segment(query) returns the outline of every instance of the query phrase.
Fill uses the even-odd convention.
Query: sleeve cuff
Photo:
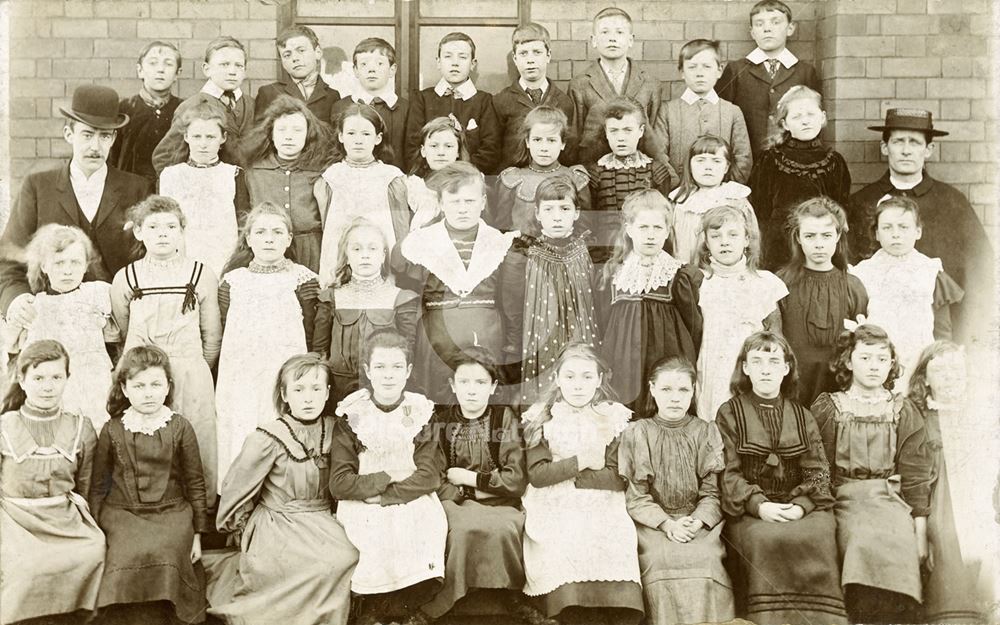
[[[792,499],[791,503],[800,506],[804,511],[805,515],[810,514],[816,507],[815,503],[807,496],[800,496]]]
[[[383,493],[388,487],[391,482],[391,477],[385,471],[372,474],[372,482],[373,486],[377,491],[376,495]]]
[[[482,491],[486,491],[490,489],[490,484],[492,476],[492,473],[488,472],[478,472],[476,478],[476,488]]]
[[[697,509],[689,516],[702,522],[706,529],[713,529],[721,520],[721,514],[711,514]]]
[[[768,501],[767,497],[760,493],[756,493],[749,498],[746,504],[746,511],[756,517],[759,517],[759,508],[761,504]]]

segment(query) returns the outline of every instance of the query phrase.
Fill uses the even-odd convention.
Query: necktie
[[[220,99],[228,108],[233,109],[235,106],[236,100],[234,91],[224,91]]]
[[[370,105],[370,106],[375,107],[380,104],[385,104],[385,102],[382,98],[378,97],[376,97],[371,100]]]
[[[778,68],[779,61],[776,59],[766,59],[765,62],[765,67],[769,77],[772,81],[775,78]]]
[[[460,99],[463,97],[452,87],[447,87],[442,97],[450,97],[456,99]]]
[[[529,97],[534,104],[540,104],[542,97],[542,90],[539,88],[530,88],[525,91]]]

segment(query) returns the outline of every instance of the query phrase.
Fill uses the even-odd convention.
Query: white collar
[[[390,109],[394,108],[398,100],[398,95],[393,91],[392,86],[388,85],[381,92],[373,93],[362,90],[354,95],[354,101],[361,102],[370,105],[375,98],[381,98]]]
[[[612,152],[604,155],[598,161],[598,165],[610,169],[625,169],[642,167],[652,162],[653,159],[640,151],[638,151],[631,155],[623,158],[619,157]]]
[[[106,161],[101,167],[88,177],[74,160],[70,161],[70,173],[71,179],[74,184],[81,183],[88,186],[99,186],[103,187],[107,177],[108,169]]]
[[[797,57],[786,47],[775,58],[787,69],[793,67],[798,61]],[[759,65],[769,58],[765,52],[758,47],[744,57],[755,65]]]
[[[681,96],[681,100],[687,104],[694,105],[699,99],[703,99],[712,104],[717,104],[719,101],[719,97],[714,89],[711,90],[703,96],[699,96],[688,87]]]
[[[130,406],[124,412],[122,419],[122,424],[126,431],[133,433],[139,433],[152,436],[155,432],[164,427],[169,423],[173,416],[173,412],[168,406],[163,406],[153,415],[145,415],[140,413]]]
[[[207,81],[202,87],[201,92],[212,96],[220,100],[224,93],[223,89],[219,88],[216,84],[211,81]],[[238,87],[233,91],[236,101],[239,101],[243,95],[242,89]]]
[[[635,295],[651,292],[659,288],[670,284],[676,273],[681,268],[682,263],[663,250],[659,253],[651,266],[647,268],[641,266],[642,256],[633,250],[626,258],[616,273],[613,280],[615,288],[623,292]]]
[[[541,88],[543,96],[549,89],[550,84],[547,78],[544,78],[541,84],[537,87],[531,87],[534,88]],[[521,77],[518,81],[519,86],[527,93],[529,87],[526,81]]]
[[[450,87],[454,92],[458,94],[463,101],[467,101],[477,94],[477,89],[470,78],[461,84],[455,87],[442,78],[435,86],[434,91],[438,96],[442,97]]]
[[[900,190],[909,190],[914,188],[922,182],[922,174],[921,178],[914,182],[904,182],[894,177],[890,169],[890,182],[895,189]],[[879,200],[879,204],[884,199],[892,197],[888,195]]]
[[[400,253],[410,262],[423,266],[457,296],[465,297],[494,273],[504,260],[515,238],[521,234],[517,231],[503,233],[480,220],[468,267],[464,265],[447,230],[444,219],[410,234],[400,243]]]

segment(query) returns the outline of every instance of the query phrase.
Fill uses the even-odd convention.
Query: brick
[[[956,14],[987,13],[989,12],[987,0],[927,0],[927,10],[929,14]]]
[[[61,79],[39,78],[23,78],[18,80],[17,79],[15,93],[20,97],[31,97],[35,98],[44,97],[62,97],[65,93],[65,87],[64,83]]]
[[[883,76],[882,69],[882,59],[875,58],[865,59],[865,76],[869,78],[880,78]]]
[[[557,24],[557,31],[550,31],[550,34],[554,35],[558,32],[557,39],[568,39],[572,38],[572,22],[566,21],[558,21]]]
[[[829,120],[862,119],[867,119],[865,111],[865,101],[861,100],[845,100],[829,99],[824,103]]]
[[[65,3],[61,0],[34,0],[26,4],[30,4],[31,10],[31,15],[38,17],[50,17],[61,16],[65,14]],[[13,3],[17,5],[22,3]]]
[[[273,60],[277,59],[277,54],[273,40],[255,40],[249,42],[249,50],[250,58],[255,61],[260,60]]]
[[[865,100],[865,119],[881,119],[885,116],[882,113],[883,110],[881,101],[875,100]]]
[[[884,100],[880,102],[880,108],[876,111],[875,116],[883,120],[887,110],[893,108],[911,108],[922,109],[930,111],[935,118],[939,118],[941,109],[939,100],[921,99],[914,100],[894,99],[889,100]]]
[[[972,18],[967,15],[947,15],[945,16],[940,16],[940,32],[943,34],[969,34],[971,31],[971,24]],[[978,20],[983,18],[976,18]]]
[[[50,141],[50,156],[56,158],[64,158],[72,156],[72,146],[63,139],[55,139]]]
[[[52,141],[49,139],[36,139],[35,143],[35,147],[36,155],[40,157],[50,157],[52,153],[51,152],[51,145]]]
[[[918,99],[926,97],[926,80],[910,78],[909,79],[896,81],[896,96],[900,98],[913,99]]]
[[[180,20],[173,20],[171,21],[163,21],[149,22],[145,21],[137,23],[137,36],[141,39],[190,39],[193,34],[192,22]],[[203,52],[204,46],[201,47]]]
[[[937,77],[941,76],[941,59],[932,57],[910,57],[908,58],[889,58],[882,60],[882,74],[886,77]]]
[[[274,39],[277,34],[277,23],[258,21],[221,21],[220,26],[221,32],[236,34],[238,39],[242,41],[250,39],[265,39],[269,38]]]
[[[898,37],[896,43],[896,52],[895,56],[900,57],[920,57],[927,56],[927,39],[922,37]]]
[[[877,79],[843,79],[832,82],[833,92],[825,92],[826,97],[850,99],[860,99],[893,97],[895,93],[894,81]]]
[[[272,21],[276,21],[278,14],[278,7],[273,4],[266,4],[263,2],[248,2],[248,17],[251,19],[256,19]],[[539,19],[534,13],[534,7],[533,7],[532,15],[533,19]],[[562,13],[559,17],[565,17],[565,9]]]
[[[589,40],[592,33],[591,22],[575,21],[571,23],[571,39],[578,41]]]
[[[37,156],[35,140],[31,138],[17,138],[10,141],[9,147],[11,156],[15,158],[33,158]]]
[[[711,20],[717,11],[717,7],[713,7],[711,2],[647,2],[642,11],[642,18],[646,20],[669,20],[682,22]],[[749,9],[744,15],[745,22],[749,28]],[[607,2],[601,2],[602,5],[607,6]],[[632,13],[633,19],[637,16]]]
[[[711,22],[695,21],[684,23],[684,36],[686,40],[691,40],[699,38],[706,39],[713,39],[713,25]]]
[[[150,17],[154,19],[177,18],[179,13],[177,0],[172,0],[167,2],[160,1],[152,2],[150,4]]]
[[[897,0],[897,13],[900,14],[914,13],[921,14],[925,13],[927,9],[927,0]]]
[[[136,78],[136,63],[135,59],[119,58],[109,60],[109,76],[113,78]]]
[[[975,143],[970,146],[970,161],[975,162],[993,162],[997,159],[998,153],[996,144],[990,143]]]
[[[871,16],[866,16],[865,25],[865,34],[870,35],[875,35],[882,34],[881,20],[880,16],[873,15]]]
[[[940,119],[947,120],[957,120],[961,121],[970,119],[971,107],[970,100],[958,99],[946,100],[942,102]]]
[[[200,20],[193,23],[193,37],[205,39],[213,39],[217,37],[221,34],[219,22],[211,20]]]
[[[109,32],[114,36],[118,38],[137,38],[137,20],[133,19],[111,19],[109,22]]]
[[[644,21],[634,23],[635,39],[647,43],[653,40],[681,40],[684,36],[684,25],[680,23],[667,21]],[[744,27],[741,37],[746,35],[746,30]],[[725,39],[716,33],[716,38]],[[589,23],[588,25],[588,36],[589,34]]]
[[[985,56],[987,52],[987,42],[985,38],[950,35],[939,35],[927,38],[927,48],[929,56]]]
[[[986,204],[990,205],[994,208],[998,197],[997,190],[997,186],[992,184],[971,184],[969,190],[969,198],[971,203],[978,204]]]
[[[825,78],[839,78],[852,77],[857,78],[865,76],[865,60],[861,58],[849,57],[838,57],[836,58],[824,59],[821,64],[821,75]]]
[[[970,102],[970,116],[972,119],[981,120],[992,119],[995,114],[994,106],[992,100],[974,100]]]
[[[835,15],[823,20],[824,27],[832,35],[838,34],[843,35],[864,32],[865,30],[866,16],[861,14],[848,14],[846,15]]]
[[[53,119],[24,119],[15,124],[11,124],[11,128],[10,137],[15,138],[21,137],[28,138],[34,138],[40,136],[54,136],[60,127],[60,121]]]
[[[12,39],[10,42],[10,54],[11,58],[58,58],[64,56],[64,45],[62,40],[52,39],[39,39],[35,40],[23,39]]]
[[[940,20],[939,16],[921,15],[892,15],[881,17],[881,32],[885,35],[891,35],[916,36],[932,34],[940,31]]]
[[[26,59],[14,59],[10,61],[10,76],[13,78],[31,78],[36,76],[36,66],[34,60]]]
[[[94,16],[94,8],[93,3],[89,0],[78,0],[65,3],[64,14],[66,17],[77,18],[88,18]]]
[[[54,37],[63,38],[80,37],[102,38],[108,36],[108,24],[106,20],[100,19],[54,19],[52,22],[52,33]]]
[[[974,63],[972,59],[964,58],[946,58],[942,60],[942,76],[949,78],[956,78],[971,77],[973,74]]]
[[[941,142],[939,151],[940,157],[943,162],[970,162],[970,143]]]
[[[126,2],[118,0],[105,0],[94,3],[94,13],[100,17],[125,18],[150,18],[150,7],[148,2],[138,2],[134,1]]]
[[[838,55],[863,57],[884,56],[893,56],[895,52],[896,37],[878,37],[842,36],[834,39],[834,48]]]
[[[862,1],[854,0],[849,0],[845,2],[836,2],[832,8],[837,14],[892,14],[896,12],[896,0],[866,0]]]
[[[234,17],[233,4],[230,0],[211,0],[207,1],[199,0],[179,0],[178,7],[179,17],[183,19],[230,19]]]
[[[13,97],[11,101],[10,115],[11,119],[34,118],[36,110],[34,99],[30,97]]]
[[[940,125],[943,130],[949,132],[949,135],[940,141],[951,141],[960,142],[962,141],[973,142],[983,141],[996,135],[987,131],[986,122],[979,120],[966,120],[958,122],[945,119]],[[949,102],[942,102],[942,109],[948,106]]]
[[[109,67],[109,61],[101,59],[81,59],[71,60],[67,59],[53,62],[53,73],[58,76],[75,77],[83,77],[95,79],[108,77]]]
[[[552,56],[555,58],[583,58],[586,53],[587,43],[580,41],[553,41],[551,44]]]
[[[932,175],[936,178],[946,181],[951,184],[976,183],[981,182],[986,173],[986,165],[979,163],[939,163],[934,166]]]
[[[100,39],[93,42],[94,47],[93,54],[98,57],[133,59],[133,64],[143,44],[133,39]]]
[[[981,81],[970,79],[927,79],[927,93],[929,98],[986,98],[986,85]]]
[[[86,59],[93,56],[94,44],[94,40],[90,39],[67,39],[65,42],[65,55],[67,59]]]

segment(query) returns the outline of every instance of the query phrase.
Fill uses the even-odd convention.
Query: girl
[[[673,215],[670,204],[655,190],[641,190],[633,193],[625,200],[622,210],[624,222],[617,235],[614,254],[603,269],[603,288],[610,293],[610,309],[604,335],[604,354],[614,374],[610,382],[618,397],[629,405],[643,406],[647,393],[642,383],[653,364],[665,357],[674,355],[695,361],[701,339],[701,313],[698,307],[698,283],[692,280],[693,273],[679,271],[683,263],[664,251]]]
[[[693,142],[688,153],[687,165],[684,169],[680,186],[671,192],[669,199],[674,203],[673,246],[674,257],[689,263],[697,249],[697,239],[702,215],[715,206],[725,205],[740,209],[744,214],[748,222],[752,220],[756,226],[756,216],[747,198],[750,194],[750,188],[731,180],[733,161],[729,145],[722,139],[713,135],[702,135]]]
[[[153,195],[134,207],[130,214],[134,235],[145,250],[143,257],[120,270],[113,280],[111,291],[112,309],[117,323],[125,337],[124,349],[154,345],[169,353],[173,374],[171,407],[188,416],[197,438],[208,491],[208,506],[214,503],[217,483],[216,402],[214,383],[211,371],[220,356],[221,329],[217,278],[203,264],[182,254],[186,219],[176,201],[166,197]]]
[[[779,335],[766,331],[753,333],[742,345],[732,377],[732,398],[720,407],[716,421],[722,436],[726,463],[722,478],[722,510],[728,516],[724,533],[735,563],[733,578],[740,586],[735,594],[742,600],[736,612],[761,625],[829,623],[847,623],[839,574],[836,523],[831,509],[835,502],[830,493],[829,467],[818,428],[810,412],[794,401],[797,376],[796,359],[787,342]]]
[[[755,160],[749,184],[752,191],[750,199],[760,221],[765,268],[772,270],[779,268],[789,260],[790,252],[786,245],[784,228],[791,208],[805,200],[820,196],[827,196],[841,205],[846,205],[851,187],[851,178],[846,161],[838,152],[822,144],[819,134],[827,122],[820,94],[805,86],[797,85],[788,90],[778,102],[774,118],[778,132],[768,139],[765,150]]]
[[[337,126],[337,140],[345,159],[332,165],[322,173],[322,181],[317,181],[317,193],[325,193],[329,205],[324,223],[319,275],[323,285],[332,284],[338,256],[338,246],[345,228],[354,217],[365,216],[378,226],[391,246],[403,238],[409,230],[410,212],[401,207],[389,205],[387,189],[391,181],[403,175],[399,169],[382,161],[384,151],[392,149],[382,143],[384,122],[375,109],[363,103],[353,103],[344,109]]]
[[[315,272],[319,270],[323,216],[328,200],[326,194],[317,194],[316,184],[324,170],[332,163],[335,156],[333,137],[326,124],[320,122],[301,99],[281,95],[274,100],[264,113],[263,118],[242,144],[249,168],[246,175],[252,207],[266,201],[284,208],[289,214],[293,224],[291,256],[295,261]]]
[[[281,622],[303,625],[345,625],[348,620],[351,576],[359,557],[332,509],[333,503],[328,489],[330,474],[329,456],[333,443],[335,418],[322,413],[330,390],[331,370],[317,354],[301,354],[291,357],[280,366],[273,389],[273,410],[280,416],[262,424],[249,434],[222,486],[218,516],[219,530],[231,533],[240,551],[218,564],[210,591],[212,614],[246,625],[270,625]]]
[[[225,117],[219,107],[202,102],[184,109],[176,123],[183,134],[184,143],[160,174],[159,193],[177,200],[189,224],[184,237],[185,253],[188,257],[204,263],[216,276],[220,275],[227,260],[236,247],[238,232],[238,220],[250,209],[245,176],[233,154],[224,153],[228,132]],[[193,417],[195,413],[183,412]]]
[[[465,140],[465,134],[460,125],[452,117],[438,117],[427,122],[422,129],[419,157],[407,176],[393,179],[389,186],[389,201],[394,213],[407,207],[411,213],[410,222],[410,231],[416,230],[434,221],[441,214],[436,190],[429,188],[427,182],[433,173],[456,161],[469,161],[469,155]]]
[[[120,339],[118,328],[111,316],[110,284],[102,281],[83,282],[86,272],[95,258],[95,250],[88,236],[76,227],[48,223],[38,229],[25,250],[29,286],[34,294],[33,306],[36,316],[29,327],[20,327],[9,320],[5,327],[11,338],[7,339],[9,352],[16,353],[33,342],[46,339],[59,341],[72,356],[64,409],[75,414],[87,417],[97,431],[108,419],[105,402],[111,383],[111,362],[106,343],[117,343]]]
[[[787,293],[786,287],[774,274],[758,269],[759,255],[759,234],[753,221],[748,219],[740,209],[723,206],[711,209],[703,215],[696,264],[687,266],[681,272],[689,274],[680,280],[686,280],[698,288],[698,303],[703,321],[702,340],[697,363],[697,415],[707,421],[713,420],[719,407],[731,397],[728,371],[734,364],[741,345],[747,336],[762,329],[780,332],[782,323],[778,303]]]
[[[94,462],[94,472],[88,499],[91,510],[107,537],[107,561],[98,600],[98,607],[110,606],[106,611],[108,623],[199,623],[205,620],[206,603],[204,573],[201,569],[201,534],[213,530],[207,514],[205,483],[197,438],[190,421],[167,407],[174,385],[169,354],[156,346],[140,346],[129,349],[119,361],[108,401],[112,419],[100,432]]]
[[[69,372],[69,355],[59,342],[42,339],[22,349],[16,364],[16,379],[7,392],[0,417],[0,490],[3,494],[0,521],[0,622],[7,623],[51,615],[66,615],[59,619],[48,619],[44,622],[79,623],[84,615],[69,615],[79,610],[94,611],[105,560],[105,539],[81,494],[90,491],[96,435],[89,419],[62,410],[61,403]]]
[[[340,246],[334,285],[319,292],[314,333],[314,349],[328,358],[332,372],[332,402],[334,406],[365,382],[360,361],[362,350],[374,331],[384,327],[391,327],[410,340],[411,349],[415,340],[417,319],[420,304],[417,294],[399,288],[389,281],[389,248],[381,229],[365,218],[359,216],[346,228]]]
[[[358,622],[369,625],[387,616],[389,602],[400,602],[411,613],[426,600],[429,589],[436,590],[443,575],[447,519],[436,492],[444,469],[444,456],[430,424],[434,406],[425,396],[403,391],[412,368],[408,340],[390,329],[375,332],[363,351],[363,363],[372,388],[357,392],[339,405],[333,445],[330,490],[338,502],[338,518],[361,555],[350,585],[353,592],[365,596]]]
[[[518,167],[509,167],[500,173],[497,193],[487,222],[502,230],[518,230],[524,235],[539,236],[539,227],[534,218],[537,199],[536,192],[540,183],[548,178],[559,175],[570,179],[577,193],[579,210],[590,210],[589,177],[585,168],[578,165],[570,167],[560,164],[558,159],[565,148],[569,127],[569,122],[564,112],[551,106],[540,106],[531,110],[523,119],[520,130],[526,150]]]
[[[291,245],[293,226],[288,211],[266,202],[255,207],[247,217],[239,248],[229,264],[232,269],[224,275],[219,288],[219,303],[224,329],[219,361],[217,391],[218,473],[221,481],[248,436],[256,427],[276,417],[269,389],[283,362],[291,356],[311,350],[318,285],[315,273],[285,257]]]
[[[832,364],[839,392],[821,394],[811,406],[823,436],[827,457],[836,459],[831,469],[836,498],[837,537],[842,561],[842,580],[849,614],[853,622],[913,622],[917,605],[922,601],[920,567],[928,553],[927,532],[932,458],[925,452],[925,428],[917,407],[891,391],[900,371],[895,349],[884,330],[877,326],[863,325],[840,335]]]
[[[735,618],[730,578],[722,564],[725,552],[721,539],[722,525],[718,478],[724,467],[722,441],[715,424],[703,421],[690,414],[694,399],[695,369],[686,358],[675,356],[658,362],[647,379],[651,399],[643,419],[633,423],[622,434],[618,455],[619,472],[627,481],[626,506],[637,527],[640,564],[649,625],[662,625],[686,623],[725,622]]]
[[[556,364],[556,377],[543,403],[534,404],[524,413],[528,486],[522,500],[526,515],[524,531],[525,595],[539,598],[546,616],[553,617],[570,608],[602,608],[622,621],[635,622],[644,613],[638,560],[636,529],[626,509],[625,483],[618,473],[619,438],[629,422],[631,411],[613,400],[614,394],[608,383],[609,370],[591,346],[573,342],[562,349]]]
[[[799,374],[798,401],[808,406],[820,393],[834,390],[835,384],[829,365],[845,319],[852,320],[867,313],[868,296],[864,286],[856,276],[847,273],[847,222],[845,212],[838,204],[826,197],[816,197],[805,201],[794,208],[789,216],[788,241],[792,249],[792,258],[778,273],[789,293],[780,303],[783,333],[797,356]]]

